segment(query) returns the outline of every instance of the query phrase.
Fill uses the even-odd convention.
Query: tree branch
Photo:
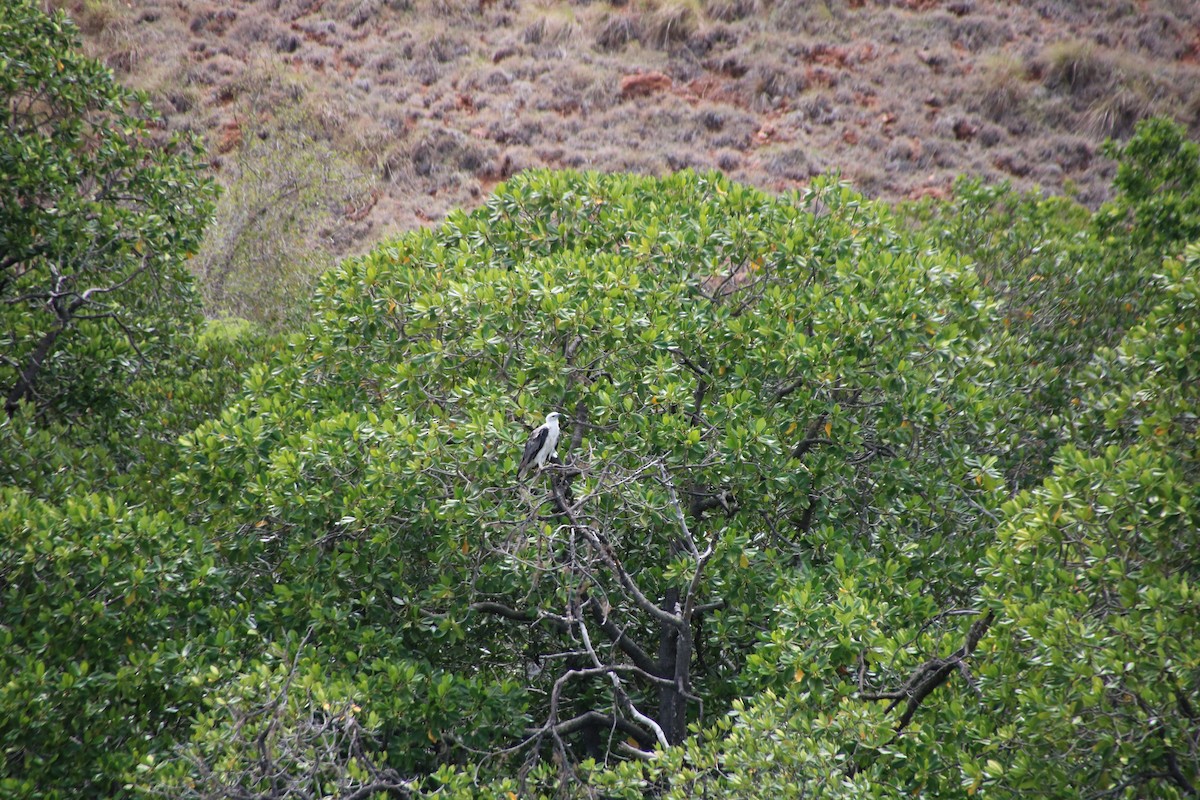
[[[824,426],[828,417],[828,412],[822,412],[810,425],[806,431],[804,438],[796,444],[791,453],[792,459],[800,459],[811,449],[822,444],[834,444],[830,439],[816,436]]]
[[[690,499],[688,507],[688,514],[695,520],[699,520],[704,512],[718,507],[724,509],[727,516],[732,516],[735,509],[734,503],[735,499],[731,491],[724,488],[714,493],[691,490],[688,493]]]
[[[626,693],[616,669],[610,668],[608,674],[619,705],[638,722],[651,729],[654,733],[659,743],[665,748],[669,746],[668,740],[660,725],[654,720],[640,711]],[[602,666],[593,646],[585,624],[581,619],[578,626],[581,638],[594,664],[598,667]]]
[[[862,693],[861,697],[866,700],[892,700],[883,713],[888,714],[907,698],[907,705],[896,727],[892,742],[907,727],[924,699],[946,680],[948,676],[961,667],[965,667],[964,661],[970,657],[995,618],[995,610],[989,610],[986,616],[972,624],[964,644],[947,658],[932,658],[917,668],[901,688],[892,692],[876,693]]]
[[[589,727],[616,729],[633,737],[641,744],[646,747],[653,747],[654,737],[624,718],[614,716],[593,710],[589,710],[579,715],[552,725],[526,731],[527,735],[533,737],[549,733],[560,736],[572,734]]]
[[[616,573],[619,581],[640,608],[662,623],[678,629],[684,624],[680,617],[661,608],[650,600],[631,578],[609,543],[603,539],[600,533],[581,523],[563,496],[561,487],[552,482],[552,488],[556,501],[574,528],[580,532]]]
[[[602,614],[600,609],[596,603],[592,602],[589,606],[592,616],[605,634],[621,651],[625,653],[638,668],[651,675],[660,677],[657,661],[648,654],[606,615]]]
[[[17,378],[17,382],[9,389],[5,401],[5,412],[10,417],[14,416],[21,401],[33,398],[35,391],[35,384],[47,357],[55,342],[65,329],[65,325],[57,325],[44,335],[31,355],[25,369],[21,371]]]
[[[561,634],[569,631],[570,625],[565,618],[539,610],[519,610],[494,601],[480,601],[468,605],[469,610],[501,617],[518,622],[532,623],[541,622],[547,623]]]
[[[794,392],[804,384],[804,378],[795,378],[795,379],[777,388],[773,392],[773,398],[776,403]]]

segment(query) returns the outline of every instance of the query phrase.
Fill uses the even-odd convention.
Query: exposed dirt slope
[[[955,174],[968,173],[1073,193],[1092,206],[1103,200],[1112,169],[1097,153],[1105,136],[1122,137],[1141,116],[1166,112],[1200,134],[1200,4],[1187,0],[1003,2],[999,0],[827,0],[643,0],[631,3],[523,2],[519,0],[262,0],[258,2],[73,0],[61,3],[78,18],[90,46],[127,82],[151,90],[172,128],[191,128],[210,137],[218,171],[228,167],[250,131],[265,138],[281,114],[355,161],[377,184],[367,201],[346,205],[335,230],[339,250],[359,249],[386,232],[435,221],[453,207],[476,205],[495,183],[524,168],[540,165],[656,173],[688,167],[723,170],[736,179],[775,191],[800,186],[821,171],[836,169],[868,195],[892,198],[944,192]]]

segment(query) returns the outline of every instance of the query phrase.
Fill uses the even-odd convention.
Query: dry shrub
[[[940,115],[933,123],[932,130],[938,137],[948,140],[968,141],[974,139],[979,132],[981,126],[969,117],[951,113]]]
[[[52,9],[65,11],[85,35],[97,36],[122,19],[122,11],[117,0],[53,0],[49,4]]]
[[[921,145],[921,151],[918,155],[918,166],[922,168],[935,167],[941,169],[953,170],[958,163],[962,163],[964,156],[964,147],[958,139],[952,140],[945,140],[931,137],[919,141]]]
[[[996,146],[1004,141],[1006,133],[1002,127],[992,123],[986,123],[980,126],[977,140],[984,148],[991,148]]]
[[[802,146],[788,144],[771,148],[762,154],[762,159],[768,175],[773,178],[782,178],[790,181],[805,182],[822,172],[823,168],[809,149]]]
[[[742,38],[738,30],[743,26],[735,26],[722,23],[714,23],[700,29],[688,39],[685,46],[693,57],[703,57],[713,51],[722,52],[738,45]],[[699,66],[696,62],[689,59],[689,66],[695,68]]]
[[[422,58],[413,61],[407,69],[408,75],[416,80],[423,86],[431,86],[439,81],[448,70],[438,62],[429,58]]]
[[[414,134],[409,152],[412,171],[419,178],[427,178],[448,172],[465,172],[473,175],[486,169],[496,158],[498,153],[495,148],[484,144],[452,128],[428,126]]]
[[[645,21],[644,32],[644,44],[661,49],[669,49],[688,40],[695,35],[699,26],[699,15],[696,9],[691,3],[678,0],[666,0],[649,14]]]
[[[581,166],[608,172],[629,172],[646,175],[662,174],[666,158],[653,148],[635,149],[623,146],[601,146],[592,152]]]
[[[502,145],[508,145],[529,146],[542,137],[544,132],[541,120],[525,117],[515,120],[504,118],[493,121],[486,130],[486,135],[488,139]]]
[[[122,82],[136,88],[155,92],[162,85],[157,81],[148,79],[147,73],[156,71],[159,61],[156,56],[163,38],[154,26],[142,23],[158,19],[155,8],[135,10],[136,5],[120,0],[46,0],[44,4],[48,11],[61,9],[71,18],[83,34],[83,51],[119,74]],[[0,0],[4,4],[12,0]]]
[[[1038,160],[1042,162],[1055,163],[1065,171],[1072,172],[1090,168],[1095,154],[1095,146],[1087,140],[1078,136],[1065,134],[1051,136],[1039,142]]]
[[[773,35],[781,33],[799,33],[822,34],[835,32],[841,27],[839,18],[846,10],[842,2],[833,0],[815,0],[815,2],[795,2],[791,0],[762,0],[762,6],[755,18],[763,20],[764,29]]]
[[[967,18],[953,20],[950,26],[951,33],[950,40],[960,44],[972,52],[979,52],[983,50],[1000,46],[1014,40],[1016,36],[1010,24],[988,17],[972,16]]]
[[[214,87],[219,85],[232,87],[235,81],[242,76],[246,66],[241,60],[219,53],[203,61],[192,65],[186,72],[184,78],[187,85]],[[225,89],[222,96],[228,98],[231,89]]]
[[[722,149],[717,152],[716,161],[718,168],[724,172],[729,173],[734,171],[740,168],[742,164],[742,155],[736,151],[727,149]]]
[[[242,108],[247,128],[240,131],[242,141],[234,157],[228,160],[223,177],[226,186],[201,251],[193,263],[209,315],[241,317],[279,328],[288,328],[301,300],[307,295],[313,278],[334,264],[337,256],[329,241],[342,218],[363,207],[373,187],[351,159],[324,144],[313,121],[296,106],[259,125],[252,106]]]
[[[609,52],[623,49],[629,42],[641,39],[644,35],[641,14],[627,12],[618,12],[605,15],[600,22],[595,38],[596,45],[599,49]]]
[[[749,83],[755,106],[764,110],[776,107],[780,102],[797,98],[808,86],[808,81],[804,73],[785,64],[763,56],[757,61],[743,80]]]
[[[1005,124],[1015,116],[1024,116],[1029,95],[1029,88],[1025,78],[1025,71],[1020,61],[1006,53],[998,53],[983,59],[978,75],[973,104],[978,111],[994,122]]]
[[[140,59],[140,52],[134,47],[114,52],[105,58],[104,64],[116,73],[127,74],[132,72],[137,65]]]
[[[842,121],[842,113],[835,100],[825,93],[813,93],[798,104],[796,110],[791,112],[783,118],[791,126],[802,129],[807,128],[810,122],[820,125],[829,125]]]
[[[242,98],[252,112],[256,110],[259,115],[271,115],[276,109],[293,105],[308,93],[307,86],[293,75],[274,66],[260,63],[250,64],[218,53],[201,67],[205,68],[204,75],[193,82],[203,85],[217,85],[212,97],[225,104]]]
[[[993,165],[998,169],[1010,175],[1018,177],[1027,177],[1033,170],[1033,165],[1028,159],[1022,149],[1004,149],[999,151],[993,160]]]
[[[396,169],[397,163],[390,163],[394,149],[407,136],[403,127],[398,131],[386,125],[378,124],[352,126],[354,150],[358,161],[366,167],[370,173],[387,179],[390,173]]]
[[[309,19],[294,24],[293,28],[298,30],[309,42],[323,46],[337,49],[342,47],[344,41],[341,36],[336,22],[325,19]]]
[[[574,62],[565,66],[560,72],[560,81],[571,91],[577,94],[582,110],[588,113],[594,111],[608,108],[618,102],[620,98],[619,83],[611,80],[611,76],[589,64]]]
[[[717,109],[708,109],[701,111],[698,115],[698,119],[703,128],[711,132],[719,132],[725,127],[726,121],[726,115]]]
[[[885,152],[885,160],[889,166],[902,172],[908,172],[919,168],[924,165],[923,157],[924,147],[922,142],[915,137],[898,137],[891,142]]]
[[[182,114],[191,111],[197,104],[198,99],[196,90],[186,87],[182,87],[178,89],[173,89],[167,92],[164,97],[165,101],[170,105],[167,111]]]
[[[1191,32],[1186,22],[1174,15],[1159,11],[1143,14],[1133,39],[1140,50],[1151,57],[1172,60],[1176,60],[1187,52]]]
[[[270,16],[262,15],[251,15],[247,14],[238,20],[230,31],[230,38],[244,45],[250,45],[262,42],[269,42],[273,43],[287,31],[278,27]]]
[[[377,15],[383,4],[383,0],[359,0],[349,12],[346,18],[351,27],[356,30],[364,25]]]
[[[478,15],[480,4],[479,0],[428,0],[422,5],[430,11],[434,17],[449,20],[455,23],[472,23]]]
[[[287,22],[292,22],[299,18],[319,11],[323,5],[325,0],[274,0],[271,4],[273,12]]]
[[[512,84],[513,78],[511,74],[502,68],[492,66],[490,63],[484,63],[460,73],[459,92],[471,92],[494,93]]]
[[[424,46],[418,49],[418,53],[423,52],[439,64],[451,63],[468,54],[471,49],[470,45],[461,37],[448,34],[438,34],[429,39]]]
[[[1172,81],[1170,77],[1134,55],[1099,50],[1086,42],[1072,41],[1058,43],[1047,48],[1035,66],[1047,88],[1068,97],[1077,112],[1082,112],[1084,125],[1096,136],[1127,136],[1139,120],[1158,114],[1172,112],[1196,85],[1195,78]]]
[[[190,32],[194,34],[206,34],[213,37],[222,37],[238,17],[237,12],[231,9],[212,10],[208,9],[197,13],[192,19],[189,25]]]
[[[1109,58],[1088,42],[1077,40],[1070,40],[1053,44],[1047,47],[1040,58],[1035,61],[1033,69],[1034,73],[1041,76],[1043,83],[1048,89],[1065,92],[1078,98],[1092,98],[1097,94],[1108,90],[1114,82],[1113,69]]]
[[[522,33],[522,40],[525,44],[549,47],[555,47],[567,44],[574,36],[578,27],[573,20],[543,15],[534,22],[526,27]]]
[[[728,23],[736,22],[753,16],[761,11],[761,5],[759,0],[704,0],[703,6],[705,14],[711,19]]]
[[[1093,5],[1088,3],[1080,3],[1076,0],[1035,0],[1031,5],[1040,17],[1061,24],[1067,24],[1073,22],[1082,22],[1081,16]],[[1119,8],[1123,5],[1127,8],[1134,8],[1133,3],[1118,3],[1114,4]]]
[[[665,154],[664,158],[668,169],[673,172],[689,169],[700,172],[712,169],[712,164],[704,158],[703,154],[686,149],[673,149]]]
[[[1101,95],[1089,107],[1085,115],[1086,127],[1098,136],[1122,138],[1131,134],[1137,122],[1154,115],[1159,109],[1158,94],[1153,86],[1142,80],[1120,82],[1108,92]]]

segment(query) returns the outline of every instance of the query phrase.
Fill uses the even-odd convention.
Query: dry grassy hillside
[[[454,207],[476,205],[496,182],[530,166],[659,172],[685,168],[720,169],[738,180],[776,191],[799,186],[821,171],[838,170],[868,195],[895,199],[943,192],[960,172],[1073,194],[1091,206],[1103,201],[1112,170],[1097,150],[1107,136],[1123,137],[1142,116],[1167,113],[1200,135],[1200,5],[1190,0],[1037,0],[1021,3],[998,0],[635,0],[588,3],[544,0],[71,0],[56,2],[77,18],[92,52],[106,60],[125,82],[150,90],[171,128],[201,131],[210,141],[216,169],[242,211],[226,209],[210,270],[233,259],[238,237],[261,221],[268,208],[314,209],[275,223],[311,233],[311,239],[282,258],[359,249],[387,232],[433,222]],[[267,243],[287,251],[285,231]]]

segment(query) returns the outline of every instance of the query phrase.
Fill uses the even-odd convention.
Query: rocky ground
[[[293,134],[320,163],[340,165],[325,181],[357,180],[353,193],[328,186],[337,207],[323,229],[324,239],[339,253],[362,248],[384,234],[436,221],[453,208],[477,205],[497,182],[524,168],[542,166],[658,173],[686,168],[718,171],[774,192],[802,186],[818,173],[835,169],[868,195],[892,199],[946,193],[954,176],[964,173],[1071,194],[1092,207],[1104,199],[1113,168],[1098,152],[1105,137],[1124,137],[1144,115],[1169,114],[1200,135],[1200,4],[1187,0],[1020,1],[998,0],[625,0],[621,2],[555,2],[548,0],[74,0],[60,3],[82,25],[88,49],[106,61],[124,81],[150,91],[171,129],[194,130],[209,138],[216,171],[228,181],[247,172],[238,162],[252,142]]]

